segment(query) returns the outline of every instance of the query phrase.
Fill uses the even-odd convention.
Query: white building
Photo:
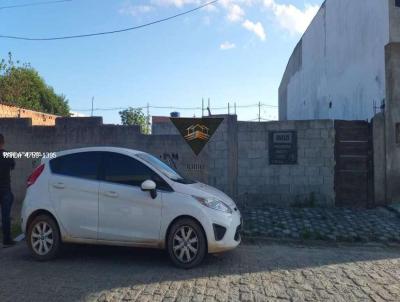
[[[400,42],[400,0],[326,0],[302,38],[299,42],[290,58],[279,89],[279,120],[309,119],[331,119],[364,120],[372,118],[375,112],[385,98],[385,45],[391,42]]]
[[[86,117],[86,115],[78,112],[70,111],[70,116],[73,117]]]

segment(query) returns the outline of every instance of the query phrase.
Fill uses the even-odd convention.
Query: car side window
[[[92,180],[96,180],[98,179],[100,152],[83,152],[79,153],[70,154],[58,157],[50,161],[50,166],[52,173],[68,176],[86,179]]]
[[[158,189],[167,190],[171,190],[168,184],[156,173],[144,164],[137,160],[131,157],[124,155],[116,153],[108,152],[103,152],[103,164],[104,162],[103,175],[104,181],[120,184],[140,187],[142,183],[146,180],[153,180],[156,184]]]

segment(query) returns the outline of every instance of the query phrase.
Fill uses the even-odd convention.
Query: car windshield
[[[150,164],[153,167],[170,179],[176,182],[178,182],[184,184],[191,184],[195,183],[195,181],[182,177],[179,173],[163,162],[157,158],[149,154],[145,153],[140,153],[136,156]]]

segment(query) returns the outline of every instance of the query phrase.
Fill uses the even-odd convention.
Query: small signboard
[[[270,131],[269,134],[269,161],[270,165],[293,165],[297,164],[297,131]]]

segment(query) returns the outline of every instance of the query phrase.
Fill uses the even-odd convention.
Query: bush
[[[0,102],[11,105],[41,112],[63,116],[69,116],[69,106],[66,97],[63,95],[56,94],[53,88],[46,84],[44,80],[35,69],[28,64],[20,64],[18,60],[15,64],[10,53],[7,61],[3,59],[0,62]]]

